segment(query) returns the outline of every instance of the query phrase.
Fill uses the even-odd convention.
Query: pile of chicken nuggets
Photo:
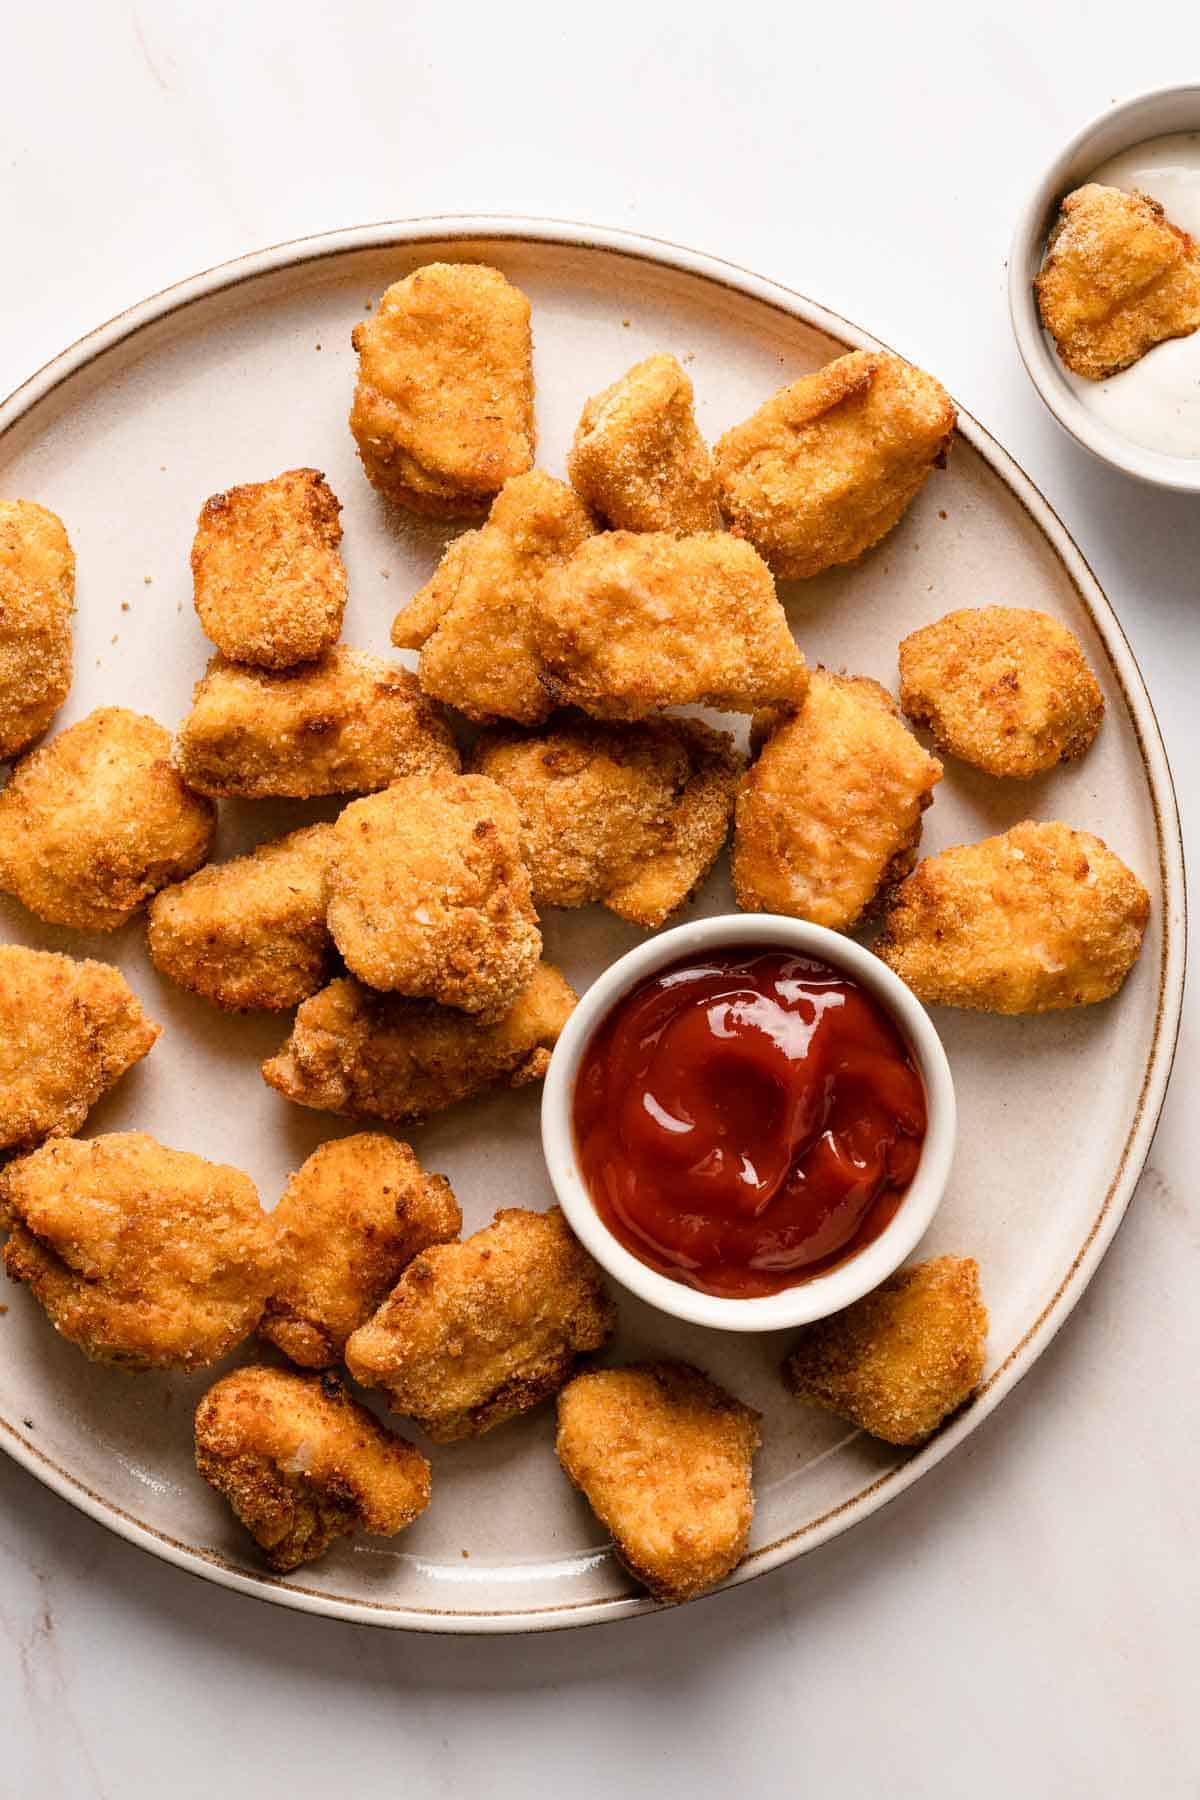
[[[467,263],[427,265],[397,281],[352,336],[360,365],[350,418],[366,478],[394,505],[431,518],[472,521],[391,625],[394,645],[420,654],[416,671],[339,642],[347,593],[339,502],[318,470],[301,467],[205,500],[191,553],[197,615],[215,650],[178,732],[125,708],[103,707],[36,746],[69,689],[74,559],[61,521],[32,502],[0,502],[0,754],[19,758],[0,798],[0,888],[51,924],[112,933],[144,908],[149,954],[159,974],[219,1009],[296,1012],[263,1077],[286,1100],[372,1125],[415,1122],[491,1087],[539,1081],[577,996],[542,952],[541,914],[598,904],[650,931],[675,914],[711,869],[730,835],[737,904],[848,931],[877,922],[877,951],[924,1000],[1006,1014],[1090,1004],[1114,995],[1137,957],[1149,912],[1144,886],[1099,839],[1059,821],[1037,822],[918,861],[923,816],[952,757],[1001,780],[1023,779],[1086,752],[1103,720],[1102,692],[1074,635],[1049,615],[992,603],[950,612],[901,644],[899,703],[873,679],[805,665],[776,585],[858,560],[892,529],[951,448],[956,411],[939,382],[890,353],[855,350],[788,384],[709,448],[698,428],[691,381],[674,355],[651,355],[585,402],[563,480],[537,467],[530,303],[498,270]],[[195,1413],[196,1462],[279,1572],[296,1568],[351,1532],[400,1533],[431,1503],[430,1460],[357,1397],[348,1380],[440,1444],[475,1438],[557,1397],[557,1455],[636,1579],[662,1601],[685,1600],[725,1578],[747,1551],[760,1415],[689,1364],[594,1365],[617,1320],[614,1300],[560,1212],[507,1208],[465,1239],[458,1197],[400,1138],[372,1128],[318,1147],[268,1213],[248,1176],[132,1131],[79,1139],[88,1111],[159,1037],[122,975],[106,964],[10,945],[0,949],[0,1214],[9,1234],[3,1262],[84,1355],[126,1370],[207,1368],[256,1336],[265,1350],[211,1385]],[[946,1255],[904,1270],[855,1306],[806,1330],[786,1360],[789,1391],[896,1445],[919,1444],[972,1395],[983,1371],[987,1316],[973,1259]],[[341,813],[219,864],[208,862],[220,800],[346,796]],[[749,752],[735,731],[672,708],[749,715]]]

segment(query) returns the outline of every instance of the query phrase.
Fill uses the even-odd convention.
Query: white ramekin
[[[547,1170],[571,1228],[603,1269],[628,1290],[660,1311],[696,1324],[729,1331],[756,1332],[792,1327],[835,1313],[877,1286],[905,1260],[929,1227],[947,1184],[955,1142],[956,1106],[951,1072],[942,1044],[926,1012],[909,988],[868,950],[838,933],[811,923],[769,914],[734,914],[695,921],[660,934],[618,959],[585,992],[560,1035],[545,1082],[542,1106],[542,1138]],[[774,1295],[744,1299],[711,1296],[653,1271],[618,1242],[596,1211],[578,1169],[571,1116],[578,1067],[587,1044],[616,1001],[655,971],[688,956],[744,945],[774,948],[820,959],[859,982],[890,1014],[910,1048],[926,1092],[928,1124],[917,1173],[888,1226],[862,1252],[836,1268]]]

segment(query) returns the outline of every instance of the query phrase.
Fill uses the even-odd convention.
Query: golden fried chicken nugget
[[[848,932],[913,868],[923,813],[942,774],[942,765],[925,751],[904,725],[889,694],[874,680],[842,676],[816,669],[800,709],[763,720],[769,734],[758,757],[741,781],[737,796],[732,864],[736,897],[743,910],[782,913]]]
[[[536,735],[497,731],[483,734],[474,750],[474,766],[508,790],[520,811],[536,906],[578,907],[599,902],[629,921],[655,929],[686,899],[711,868],[727,836],[740,762],[730,737],[695,720],[669,718],[628,725],[596,723],[578,715],[565,715]]]
[[[1149,897],[1141,882],[1099,838],[1063,824],[1026,821],[999,835],[925,859],[899,889],[874,950],[924,1001],[1005,1014],[1033,1013],[1100,1002],[1116,993],[1138,957],[1149,914]]]
[[[568,459],[568,473],[577,493],[614,528],[638,532],[674,532],[680,535],[721,529],[712,459],[695,422],[692,383],[673,354],[656,354],[635,365],[623,377],[586,401]]]
[[[563,1469],[612,1536],[619,1561],[662,1602],[683,1602],[716,1585],[735,1567],[745,1553],[754,1507],[751,1479],[752,1458],[760,1440],[760,1416],[689,1364],[660,1362],[580,1373],[558,1395],[556,1451]]]
[[[382,1388],[392,1409],[415,1420],[434,1441],[447,1442],[480,1435],[534,1407],[565,1384],[583,1353],[600,1348],[614,1328],[616,1310],[591,1259],[571,1233],[558,1207],[542,1214],[518,1208],[501,1209],[491,1224],[463,1242],[434,1246],[415,1258],[378,1312],[351,1336],[346,1346],[346,1366],[361,1385]]]
[[[924,1440],[969,1398],[982,1377],[989,1315],[980,1295],[979,1270],[975,1259],[946,1255],[901,1270],[847,1309],[809,1325],[784,1364],[784,1380],[796,1396],[894,1445],[912,1445]]]
[[[333,846],[333,825],[319,823],[262,844],[249,854],[202,869],[184,882],[161,890],[148,910],[147,943],[152,962],[162,975],[218,1006],[231,1010],[291,1008],[318,990],[329,977],[333,949],[326,923],[325,874]]]
[[[404,1122],[421,1119],[502,1082],[515,1087],[544,1078],[552,1049],[578,998],[555,967],[542,963],[507,1013],[494,1023],[432,1003],[379,994],[350,979],[336,980],[299,1007],[291,1034],[277,1054],[261,1065],[265,1082],[294,1103],[354,1118]]]
[[[340,635],[347,594],[346,575],[339,549],[341,540],[340,505],[319,470],[299,467],[265,482],[238,486],[208,498],[201,511],[191,554],[196,610],[205,633],[225,656],[235,661],[278,670],[314,660],[333,646]]]
[[[91,1107],[136,1063],[146,1056],[161,1034],[161,1027],[146,1018],[137,998],[119,970],[107,964],[11,945],[0,946],[0,1151],[28,1151],[45,1138],[70,1135],[82,1125]]]
[[[1061,359],[1075,374],[1100,381],[1130,366],[1161,341],[1190,334],[1200,326],[1200,247],[1188,233],[1171,223],[1160,204],[1146,195],[1090,183],[1065,196],[1047,244],[1045,259],[1034,284],[1043,326],[1054,338]]]
[[[88,1140],[56,1139],[7,1167],[0,1176],[0,1214],[13,1227],[3,1260],[9,1276],[28,1285],[57,1331],[93,1359],[136,1371],[157,1368],[197,1369],[223,1357],[255,1329],[275,1279],[273,1233],[252,1181],[238,1170],[166,1147],[142,1132],[124,1132]]]
[[[12,759],[41,735],[69,693],[72,676],[72,616],[74,608],[75,558],[63,523],[53,512],[31,501],[0,501],[0,760]]]
[[[337,821],[327,871],[327,922],[334,941],[350,972],[374,989],[429,999],[495,1020],[507,1011],[535,973],[541,954],[541,936],[531,898],[520,817],[509,793],[485,776],[438,773],[406,779],[346,807]]]
[[[911,720],[930,729],[940,749],[997,776],[1028,777],[1083,754],[1093,742],[1103,718],[1104,696],[1073,632],[1051,616],[1029,609],[993,606],[956,610],[904,638],[900,646],[901,705]]]
[[[440,768],[458,769],[458,754],[442,713],[421,691],[415,675],[401,666],[341,645],[313,663],[291,671],[265,671],[214,657],[193,693],[193,708],[178,732],[174,755],[184,777],[197,791],[217,797],[306,797],[379,790],[400,777]]]
[[[722,510],[735,533],[751,542],[780,578],[811,577],[835,565],[853,562],[897,524],[933,467],[945,464],[956,420],[955,406],[937,380],[891,353],[859,351],[844,355],[777,392],[748,420],[723,435],[714,452]]]
[[[356,325],[351,338],[360,360],[350,424],[368,480],[389,499],[414,512],[439,517],[472,516],[485,508],[507,479],[532,467],[536,438],[533,410],[534,385],[529,301],[501,273],[485,265],[433,263],[388,287],[372,316]]]
[[[216,1382],[201,1399],[195,1415],[196,1466],[200,1474],[227,1500],[237,1517],[260,1546],[271,1569],[284,1573],[321,1556],[335,1538],[359,1531],[392,1537],[414,1521],[427,1507],[432,1486],[426,1457],[353,1399],[336,1374],[303,1375],[258,1365],[236,1369]]]
[[[215,807],[187,785],[170,761],[171,735],[151,718],[119,707],[99,708],[19,761],[0,799],[0,889],[16,896],[29,910],[48,922],[94,931],[116,931],[156,890],[193,872],[208,856],[215,827]]]
[[[299,1366],[321,1369],[340,1360],[348,1337],[376,1311],[413,1257],[433,1244],[455,1240],[461,1228],[462,1214],[446,1177],[425,1173],[409,1145],[379,1133],[362,1133],[324,1143],[292,1176],[272,1218],[279,1250],[279,1272],[258,1331]]]
[[[476,720],[508,718],[535,725],[548,717],[551,703],[541,681],[542,667],[535,636],[536,600],[550,571],[567,561],[594,529],[585,508],[569,487],[537,469],[507,480],[481,529],[463,534],[449,546],[431,581],[395,616],[391,639],[398,647],[421,650],[419,673],[422,690]]]
[[[769,570],[751,547],[724,533],[713,532],[678,538],[668,533],[635,534],[618,530],[589,538],[565,566],[552,572],[539,597],[537,635],[546,670],[545,686],[556,703],[576,705],[596,718],[639,719],[669,706],[699,703],[737,712],[802,697],[807,679],[804,660],[793,639]]]

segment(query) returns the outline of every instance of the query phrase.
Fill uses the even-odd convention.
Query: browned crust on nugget
[[[568,459],[569,477],[578,494],[614,528],[642,532],[668,531],[682,534],[721,529],[713,462],[695,421],[692,383],[675,357],[659,353],[637,363],[618,380],[586,401]]]
[[[18,755],[43,734],[69,692],[72,676],[72,620],[75,586],[75,558],[63,523],[53,512],[31,501],[0,501],[0,760]]]

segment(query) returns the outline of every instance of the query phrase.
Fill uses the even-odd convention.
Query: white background
[[[1200,1794],[1195,1726],[1200,1586],[1196,1379],[1200,1369],[1200,1222],[1195,1195],[1197,1044],[1193,1014],[1149,1168],[1114,1249],[1070,1323],[1020,1388],[953,1459],[850,1536],[750,1586],[671,1615],[540,1638],[480,1641],[405,1637],[283,1612],[194,1581],[120,1542],[0,1460],[0,1797],[20,1797],[367,1796],[665,1795],[1159,1797]],[[66,6],[0,0],[0,393],[92,326],[173,280],[261,245],[349,223],[446,211],[535,213],[625,226],[707,249],[801,288],[931,368],[1021,461],[1066,519],[1117,607],[1157,702],[1188,826],[1196,812],[1200,501],[1143,490],[1087,461],[1041,410],[1012,347],[1004,298],[1007,242],[1018,205],[1065,138],[1115,98],[1200,76],[1200,31],[1192,7],[1009,0],[1004,4],[805,6],[796,0],[485,7],[419,0]]]

